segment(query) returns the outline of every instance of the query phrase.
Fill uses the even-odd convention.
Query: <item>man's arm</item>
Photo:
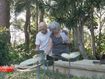
[[[36,46],[35,50],[39,50],[40,45],[40,41],[39,36],[37,33],[35,43]]]
[[[39,50],[40,45],[36,45],[35,51]]]

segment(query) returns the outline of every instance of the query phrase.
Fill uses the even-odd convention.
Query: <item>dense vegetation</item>
[[[44,21],[47,23],[49,23],[54,20],[58,21],[61,25],[62,28],[65,27],[69,29],[68,34],[68,35],[70,38],[71,43],[70,47],[70,51],[79,51],[81,54],[81,59],[100,59],[103,54],[105,54],[105,8],[105,0],[0,0],[0,66],[2,65],[6,65],[17,64],[24,60],[29,58],[33,56],[35,53],[32,49],[36,48],[35,47],[35,43],[34,45],[36,33],[38,32],[38,28],[37,27],[39,22]],[[36,75],[36,73],[32,71],[33,72],[19,73],[18,72],[16,73],[8,74],[10,79],[28,79],[29,77],[33,79]],[[25,35],[20,37],[24,37],[25,40],[20,44],[21,40],[17,41],[17,35],[16,37],[17,32],[15,31],[11,31],[10,29],[12,25],[17,31],[21,31]],[[62,79],[66,79],[67,76],[60,74],[56,74],[55,77],[57,77],[56,79],[60,78]],[[12,32],[15,37],[14,41],[11,42],[11,38],[12,38],[11,34]],[[86,79],[84,78],[80,78],[74,77],[70,79]],[[17,18],[22,14],[21,18]],[[48,74],[45,76],[47,76],[46,79],[48,76]],[[43,75],[43,73],[40,74]],[[97,78],[92,78],[95,79]],[[98,78],[101,79],[103,78]]]

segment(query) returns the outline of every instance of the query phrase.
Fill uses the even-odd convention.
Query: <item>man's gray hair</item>
[[[60,24],[58,22],[54,21],[52,22],[48,25],[48,28],[51,30],[60,30]]]

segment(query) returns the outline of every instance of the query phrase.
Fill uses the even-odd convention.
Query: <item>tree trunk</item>
[[[94,31],[94,27],[92,25],[90,29],[91,35],[92,43],[91,47],[92,45],[92,53],[95,58],[96,58],[95,55],[96,55],[95,51],[96,52],[95,44],[95,40]]]
[[[9,50],[8,45],[10,42],[10,35],[9,30],[10,22],[9,24],[10,16],[10,11],[9,4],[8,0],[0,0],[0,28],[3,27],[1,28],[6,28],[7,30],[4,29],[3,32],[0,32],[0,65],[7,65],[9,61],[9,55],[8,57],[9,53]]]
[[[80,46],[78,46],[81,53],[84,59],[87,59],[88,57],[85,50],[84,43],[84,38],[83,27],[82,18],[80,18],[78,25],[79,23],[79,27],[77,27],[78,37],[78,45]]]
[[[31,16],[30,12],[30,8],[27,8],[26,13],[26,21],[24,27],[25,39],[25,49],[28,54],[29,51],[29,32],[30,20],[30,16]]]
[[[0,0],[0,27],[6,27],[7,31],[7,35],[8,43],[10,43],[10,34],[9,30],[10,22],[9,23],[10,17],[10,10],[9,1],[7,0]]]
[[[92,42],[92,46],[91,44],[92,48],[92,53],[95,59],[97,58],[95,56],[96,54],[95,40],[94,31],[93,18],[94,18],[93,15],[94,10],[93,6],[91,6],[90,15],[91,20],[90,27],[91,36]]]
[[[9,4],[8,0],[0,0],[0,26],[6,26],[8,29],[10,25],[9,21],[10,19],[10,11]]]
[[[38,33],[38,15],[39,17],[38,13],[39,15],[39,10],[37,4],[36,5],[36,30]]]
[[[40,22],[43,22],[44,16],[44,9],[42,7],[40,10]]]
[[[77,28],[73,28],[73,38],[74,42],[73,40],[74,44],[74,49],[78,49],[79,48],[78,45],[78,29]]]
[[[98,49],[97,53],[101,53],[102,51],[101,47],[101,43],[102,37],[101,39],[102,35],[102,31],[101,33],[102,29],[102,28],[104,24],[105,23],[101,20],[103,16],[102,15],[100,11],[99,22],[99,32],[98,45]]]

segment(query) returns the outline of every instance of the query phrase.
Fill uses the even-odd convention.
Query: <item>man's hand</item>
[[[35,51],[36,49],[36,51],[39,50],[39,45],[36,45]]]

